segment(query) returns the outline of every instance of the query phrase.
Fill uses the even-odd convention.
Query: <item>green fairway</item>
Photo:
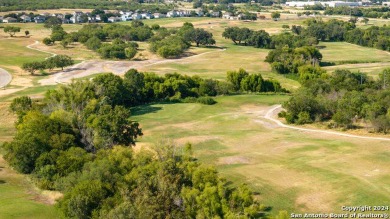
[[[45,58],[49,56],[47,53],[36,51],[25,47],[33,42],[27,38],[15,38],[13,39],[0,39],[0,46],[1,50],[0,59],[0,66],[9,67],[16,66],[20,66],[24,63],[34,61],[41,61]]]
[[[195,151],[195,155],[206,165],[216,165],[222,174],[235,183],[246,183],[259,193],[259,197],[263,204],[274,206],[274,212],[284,209],[293,212],[321,211],[340,212],[340,205],[377,205],[390,202],[389,178],[387,177],[389,160],[387,155],[383,157],[378,155],[388,147],[387,142],[354,140],[355,139],[300,132],[293,130],[279,128],[274,124],[262,118],[270,105],[285,101],[289,96],[271,95],[241,95],[235,96],[218,97],[216,105],[209,106],[197,104],[160,104],[144,106],[133,109],[134,118],[140,122],[145,134],[139,141],[138,146],[149,146],[167,138],[179,145],[191,142]],[[371,145],[369,149],[365,145]]]
[[[334,62],[337,64],[344,62],[371,63],[372,62],[390,62],[390,55],[387,51],[380,50],[373,48],[360,46],[344,42],[322,42],[318,45],[325,48],[319,49],[323,56],[323,61],[328,62]]]

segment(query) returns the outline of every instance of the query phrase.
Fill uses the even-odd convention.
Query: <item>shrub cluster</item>
[[[51,70],[55,68],[60,68],[63,70],[64,67],[70,66],[74,64],[74,62],[71,57],[70,57],[66,55],[57,55],[52,57],[51,57],[41,62],[37,61],[25,63],[22,65],[22,69],[29,72],[33,75],[38,70],[42,70],[47,69]]]
[[[375,80],[370,78],[365,74],[359,72],[353,73],[348,70],[337,70],[330,76],[323,78],[316,78],[312,79],[296,92],[290,100],[284,104],[284,108],[288,111],[279,115],[286,118],[287,122],[300,124],[309,123],[316,121],[331,121],[330,127],[337,126],[347,128],[352,128],[361,121],[368,122],[371,126],[371,131],[387,133],[390,129],[390,87],[389,83],[390,75],[390,69],[385,69],[380,75],[379,79]]]

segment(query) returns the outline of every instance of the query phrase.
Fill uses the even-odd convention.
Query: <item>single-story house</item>
[[[158,19],[159,18],[164,18],[167,16],[165,14],[159,13],[155,13],[153,14],[154,18]]]
[[[31,22],[32,21],[31,17],[30,17],[26,15],[22,15],[21,17],[20,15],[20,19],[23,20],[21,21],[26,23],[27,22]]]
[[[13,23],[17,22],[17,19],[12,17],[8,17],[3,19],[3,23]]]

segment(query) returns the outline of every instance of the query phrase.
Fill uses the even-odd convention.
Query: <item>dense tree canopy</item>
[[[151,73],[140,73],[133,69],[125,74],[124,78],[111,74],[101,74],[90,80],[75,81],[68,85],[61,85],[54,90],[49,90],[42,101],[33,101],[28,97],[21,97],[13,100],[10,109],[18,115],[14,140],[3,145],[4,157],[15,169],[23,173],[31,174],[40,188],[58,190],[64,194],[57,206],[67,218],[119,218],[131,216],[133,218],[237,218],[266,218],[269,209],[256,201],[247,186],[234,187],[220,177],[214,168],[202,165],[192,156],[191,146],[187,145],[185,149],[179,150],[170,145],[161,145],[152,148],[154,152],[148,150],[135,152],[129,147],[135,145],[137,138],[143,134],[137,122],[131,119],[131,107],[153,101],[180,100],[187,102],[199,97],[197,101],[206,104],[215,104],[214,100],[208,97],[231,92],[225,82],[209,79],[202,79],[197,76],[184,76],[176,73],[161,76]],[[228,78],[234,84],[239,80],[239,90],[248,92],[281,91],[280,85],[276,82],[263,79],[259,73],[251,75],[242,70],[238,72],[228,72]]]
[[[340,127],[349,128],[353,127],[360,121],[364,121],[370,124],[369,128],[373,131],[387,133],[390,129],[390,119],[389,90],[383,77],[388,77],[390,71],[386,69],[381,73],[382,78],[375,80],[360,72],[354,73],[347,70],[337,70],[330,76],[308,79],[307,83],[303,83],[303,85],[284,106],[287,112],[280,115],[286,118],[287,122],[300,124],[309,123],[316,121],[330,121],[328,126],[332,127],[336,126]]]

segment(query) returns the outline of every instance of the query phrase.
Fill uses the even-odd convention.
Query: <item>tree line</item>
[[[299,90],[293,94],[292,98],[283,105],[287,112],[283,112],[279,115],[284,117],[288,123],[292,123],[301,124],[317,122],[325,122],[331,127],[353,128],[363,124],[367,125],[370,131],[388,133],[390,130],[390,87],[389,83],[390,75],[390,69],[385,69],[379,75],[379,79],[375,80],[360,72],[351,72],[348,70],[337,70],[331,75],[323,75],[307,80]]]
[[[118,24],[110,24],[104,25],[94,24],[84,25],[79,31],[69,33],[65,32],[60,23],[56,22],[54,17],[51,21],[44,24],[48,28],[52,30],[51,36],[43,39],[43,43],[47,45],[51,45],[58,41],[65,49],[70,43],[79,42],[83,44],[89,49],[93,50],[99,53],[102,58],[131,59],[136,55],[138,46],[137,41],[149,41],[151,51],[165,58],[176,57],[185,52],[193,43],[197,46],[207,46],[214,45],[215,41],[211,33],[201,28],[194,28],[192,24],[187,22],[181,28],[169,30],[156,24],[151,26],[146,25],[141,21],[135,21],[131,22],[131,26]]]
[[[194,28],[193,23],[185,22],[181,28],[177,29],[173,29],[169,30],[163,27],[155,26],[156,32],[155,36],[150,39],[150,50],[155,53],[156,53],[162,57],[167,58],[176,57],[184,53],[191,45],[193,42],[198,48],[200,45],[205,46],[210,46],[216,43],[213,37],[212,33],[207,31],[202,28]]]
[[[319,40],[324,41],[336,42],[340,42],[344,41],[362,46],[372,47],[383,50],[390,51],[390,43],[389,39],[390,33],[390,27],[385,25],[381,27],[376,26],[372,26],[366,29],[356,28],[355,21],[348,22],[337,20],[331,20],[327,22],[321,20],[311,19],[307,21],[307,29],[299,26],[293,26],[292,31],[296,34],[303,37],[306,36],[310,37],[314,37]]]
[[[65,67],[70,66],[74,64],[74,60],[70,57],[66,55],[56,55],[47,59],[43,61],[35,61],[24,63],[23,64],[21,68],[26,71],[30,73],[32,75],[34,75],[37,70],[46,70],[44,69],[52,70],[55,68],[61,68],[62,71]]]
[[[152,151],[146,150],[135,153],[131,148],[136,142],[137,138],[144,134],[138,123],[131,118],[131,107],[155,101],[170,100],[182,98],[219,95],[228,84],[216,80],[172,74],[161,76],[149,73],[140,73],[133,69],[126,73],[123,79],[112,74],[97,75],[93,80],[75,81],[68,85],[61,85],[54,90],[47,91],[43,100],[36,101],[26,96],[15,98],[9,107],[17,116],[16,133],[12,141],[3,144],[4,157],[10,165],[18,171],[32,176],[39,188],[61,191],[65,195],[58,201],[57,206],[66,218],[151,218],[165,218],[169,217],[180,218],[268,218],[269,207],[262,206],[255,200],[251,191],[244,185],[236,187],[220,177],[214,168],[202,165],[192,156],[191,145],[187,145],[182,151],[168,144],[158,145]],[[231,81],[241,77],[241,86],[253,85],[253,89],[257,91],[266,90],[258,83],[266,80],[261,80],[261,75],[252,76],[244,71],[227,73]]]
[[[329,7],[325,9],[324,14],[327,15],[348,15],[358,17],[375,18],[379,18],[388,19],[390,16],[390,11],[389,7],[372,7],[366,8],[356,7],[350,8],[352,7],[337,7],[331,8]]]
[[[74,9],[97,9],[118,10],[118,8],[124,10],[143,10],[155,12],[165,13],[174,8],[172,6],[163,4],[140,4],[144,1],[117,1],[95,0],[87,0],[83,1],[73,0],[21,0],[17,1],[9,0],[0,0],[0,12],[12,11],[29,10],[34,11],[34,10],[57,9],[65,8]]]

